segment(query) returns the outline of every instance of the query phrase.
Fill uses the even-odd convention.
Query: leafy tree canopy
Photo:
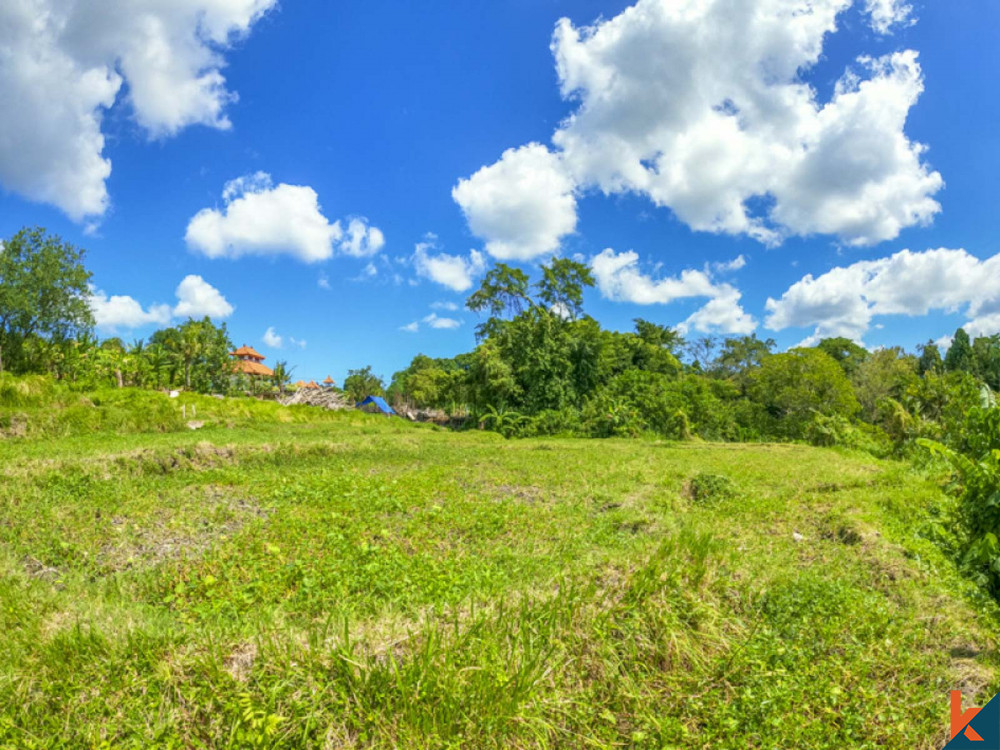
[[[39,369],[38,355],[42,347],[30,347],[30,341],[38,338],[63,349],[73,338],[92,328],[94,321],[89,302],[89,282],[92,274],[83,266],[84,252],[39,228],[21,230],[3,242],[0,251],[0,371],[26,372]]]

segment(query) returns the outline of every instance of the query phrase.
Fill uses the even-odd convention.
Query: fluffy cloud
[[[461,326],[461,321],[453,318],[439,316],[435,313],[431,313],[422,319],[422,322],[435,329],[453,329]]]
[[[221,52],[249,32],[252,26],[277,0],[138,0],[125,4],[112,0],[92,0],[82,3],[59,0],[4,0],[0,9],[0,100],[4,101],[4,133],[0,141],[0,184],[32,200],[55,204],[76,221],[103,215],[110,203],[105,183],[112,166],[103,153],[102,120],[122,92],[134,118],[151,138],[167,137],[194,123],[222,129],[231,127],[224,110],[237,96],[228,91],[221,71],[225,63]]]
[[[448,301],[438,301],[430,304],[431,309],[436,309],[450,311],[456,311],[459,309],[459,305],[456,303]]]
[[[677,326],[683,336],[694,330],[706,333],[733,334],[750,334],[757,328],[757,322],[753,316],[745,312],[740,303],[742,294],[734,287],[728,284],[722,284],[717,287],[715,297]]]
[[[432,312],[419,321],[414,321],[406,325],[400,327],[400,330],[411,333],[419,332],[421,323],[433,329],[446,330],[456,329],[462,325],[462,321],[457,319],[439,316]]]
[[[277,334],[273,326],[267,328],[262,337],[262,341],[266,346],[279,349],[283,347],[283,337]]]
[[[911,18],[913,7],[902,0],[865,0],[865,9],[870,19],[870,23],[873,29],[882,35],[890,33],[893,27],[911,25],[916,22]]]
[[[807,342],[830,336],[843,336],[860,341],[875,316],[888,315],[921,316],[935,310],[954,312],[964,309],[968,318],[966,329],[974,335],[997,332],[1000,328],[1000,291],[994,281],[1000,277],[1000,254],[982,261],[962,249],[940,249],[917,252],[904,250],[887,257],[834,268],[818,277],[807,275],[787,289],[780,299],[769,299],[766,304],[767,316],[765,323],[771,331],[794,327],[814,327],[814,332]]]
[[[497,163],[482,168],[469,178],[460,180],[451,193],[461,207],[474,234],[485,240],[485,250],[494,257],[503,260],[526,261],[555,252],[559,247],[561,238],[575,230],[577,218],[573,182],[564,170],[559,156],[551,152],[543,145],[534,143],[506,151]]]
[[[678,326],[685,334],[691,330],[710,332],[741,334],[750,333],[756,328],[756,320],[744,311],[740,303],[741,293],[730,284],[716,283],[707,270],[685,270],[679,276],[655,279],[640,270],[638,254],[633,251],[617,253],[609,247],[591,259],[591,268],[599,291],[606,299],[644,305],[655,304],[667,304],[680,299],[707,297],[710,301]]]
[[[189,247],[212,258],[287,254],[309,263],[327,260],[337,251],[356,257],[366,257],[377,253],[385,244],[383,233],[378,228],[369,226],[365,218],[351,218],[346,233],[339,221],[330,222],[323,214],[315,191],[310,187],[281,183],[275,186],[269,174],[259,172],[253,175],[238,178],[227,183],[222,194],[224,210],[209,208],[200,210],[189,222],[185,238]]]
[[[122,328],[133,328],[151,324],[165,325],[172,319],[172,308],[168,305],[154,305],[147,309],[143,309],[142,305],[131,296],[115,295],[110,296],[99,290],[93,290],[90,297],[90,304],[97,328],[107,331]]]
[[[234,308],[217,289],[208,283],[200,275],[187,275],[177,287],[176,292],[178,303],[174,308],[173,313],[175,317],[200,317],[225,318],[232,314]]]
[[[267,346],[278,349],[284,348],[285,338],[277,333],[273,326],[269,326],[263,335],[261,340]],[[306,341],[297,339],[293,337],[288,337],[288,343],[293,346],[296,346],[303,349],[306,347]]]
[[[416,244],[412,260],[417,274],[458,292],[467,291],[473,284],[475,278],[485,270],[486,263],[482,253],[472,250],[467,258],[450,254],[430,252],[436,248],[432,240]]]
[[[176,288],[177,305],[173,306],[162,304],[153,305],[146,309],[131,296],[117,295],[110,296],[100,290],[93,289],[89,299],[97,327],[104,331],[132,328],[153,324],[166,325],[174,318],[199,317],[209,316],[218,319],[228,317],[235,309],[219,291],[198,275],[187,275]]]
[[[821,101],[815,89],[801,77],[821,59],[825,36],[836,31],[838,17],[853,4],[852,0],[641,0],[617,16],[580,29],[564,18],[558,23],[551,43],[563,97],[577,104],[553,135],[555,153],[537,144],[506,152],[499,162],[460,182],[452,193],[466,214],[472,231],[487,240],[487,250],[501,257],[525,259],[556,248],[560,236],[572,230],[575,219],[574,193],[595,188],[607,194],[637,193],[667,208],[694,230],[750,236],[770,246],[791,235],[830,234],[851,245],[869,245],[896,237],[902,228],[929,223],[941,208],[933,198],[944,182],[923,160],[925,146],[910,141],[904,131],[907,115],[924,89],[916,52],[902,51],[876,59],[862,57],[841,77],[828,101]],[[908,13],[904,4],[891,0],[865,0],[874,25],[899,23]]]
[[[339,243],[339,249],[342,253],[355,257],[367,257],[378,253],[385,244],[384,236],[380,229],[368,225],[366,220],[362,218],[352,218],[349,222],[346,231]]]
[[[747,261],[744,255],[741,254],[730,261],[713,263],[711,267],[718,272],[730,272],[742,269],[746,266]]]

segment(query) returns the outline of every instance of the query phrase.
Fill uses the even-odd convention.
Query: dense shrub
[[[961,450],[955,450],[936,442],[924,440],[920,443],[936,454],[944,457],[952,464],[960,483],[960,495],[955,518],[955,533],[960,561],[974,578],[995,596],[1000,595],[1000,408],[988,409],[976,408],[968,414]]]

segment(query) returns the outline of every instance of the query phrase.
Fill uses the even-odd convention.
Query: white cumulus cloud
[[[234,308],[217,289],[207,282],[200,275],[188,275],[181,281],[176,290],[178,302],[173,311],[175,317],[200,317],[225,318],[232,314]]]
[[[552,250],[575,225],[574,194],[595,188],[606,194],[634,193],[670,210],[694,230],[749,236],[771,246],[792,235],[828,234],[849,245],[869,245],[895,238],[903,228],[929,223],[941,208],[934,198],[944,181],[924,160],[926,147],[909,139],[904,130],[907,117],[924,88],[916,51],[903,50],[875,59],[863,55],[843,75],[826,102],[804,78],[822,56],[826,37],[837,31],[839,17],[855,3],[850,0],[641,0],[618,15],[581,29],[565,18],[558,22],[551,44],[563,97],[576,105],[552,136],[555,152],[535,143],[506,153],[497,163],[460,182],[453,192],[474,233],[487,239],[487,250],[501,257],[526,259]],[[904,20],[908,13],[903,2],[867,0],[866,10],[876,25]]]
[[[270,347],[279,349],[283,347],[284,341],[282,336],[278,335],[273,326],[269,326],[262,336],[262,340],[265,345]]]
[[[431,313],[422,319],[422,322],[435,329],[452,329],[457,328],[461,325],[461,321],[453,318],[439,316],[435,313]]]
[[[497,163],[482,168],[467,179],[461,179],[452,191],[452,196],[462,209],[473,233],[485,240],[485,251],[497,259],[526,261],[555,252],[559,247],[561,238],[575,230],[577,218],[573,182],[563,169],[560,156],[551,152],[544,145],[533,143],[517,149],[508,149]]]
[[[453,255],[441,252],[431,252],[436,249],[432,239],[417,244],[411,259],[418,275],[458,292],[463,292],[472,287],[475,278],[484,272],[486,264],[483,254],[475,250],[470,251],[468,257]]]
[[[753,317],[745,312],[740,304],[741,294],[733,285],[715,282],[707,270],[686,269],[678,276],[655,279],[641,270],[638,253],[631,251],[618,253],[609,247],[591,259],[591,268],[598,288],[603,297],[610,300],[644,305],[657,304],[668,304],[677,300],[691,298],[709,298],[708,303],[690,316],[678,326],[684,334],[690,330],[710,332],[741,334],[753,332],[757,324]]]
[[[378,227],[369,226],[366,219],[356,217],[351,219],[338,245],[339,250],[343,253],[355,257],[368,257],[377,253],[381,250],[385,243],[384,235]]]
[[[277,0],[136,0],[124,4],[115,0],[6,0],[0,4],[0,99],[4,103],[3,134],[0,138],[0,184],[32,200],[54,204],[78,222],[103,216],[109,204],[106,181],[112,171],[100,125],[119,97],[148,137],[168,137],[193,124],[223,129],[231,126],[224,110],[237,96],[226,88],[223,52],[235,41],[247,35],[251,27]]]
[[[913,7],[904,0],[865,0],[865,10],[869,16],[871,27],[880,34],[889,34],[894,27],[911,25],[916,22],[912,17]]]
[[[170,322],[172,315],[172,308],[168,305],[153,305],[146,309],[130,295],[108,295],[96,289],[91,292],[89,300],[97,328],[106,331],[111,331],[121,328],[134,328],[152,324],[164,325]]]
[[[134,328],[152,324],[167,325],[175,318],[197,318],[206,316],[218,319],[227,318],[235,309],[216,288],[197,275],[187,275],[176,288],[177,305],[173,306],[162,304],[155,304],[145,308],[133,297],[126,295],[109,295],[98,289],[92,289],[89,300],[97,328],[103,331]]]
[[[346,238],[339,221],[331,222],[323,215],[316,192],[310,187],[281,183],[275,186],[267,173],[259,172],[253,175],[239,178],[226,183],[223,192],[224,209],[207,208],[200,211],[189,222],[185,238],[189,247],[211,258],[236,258],[247,255],[261,256],[287,254],[309,263],[328,260],[339,246],[348,254],[362,255],[377,251],[385,242],[378,228],[368,227],[363,219],[352,219]]]
[[[995,281],[1000,277],[1000,254],[981,260],[962,249],[939,248],[918,252],[903,250],[890,256],[834,268],[818,277],[808,274],[787,289],[779,299],[767,299],[765,325],[772,330],[800,327],[814,327],[814,333],[806,340],[810,342],[826,337],[843,336],[860,342],[875,316],[890,315],[921,316],[933,311],[957,312],[964,311],[968,319],[965,327],[973,336],[1000,332],[1000,289]]]

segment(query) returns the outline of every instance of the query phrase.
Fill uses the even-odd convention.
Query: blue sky
[[[295,365],[295,377],[343,379],[347,369],[370,364],[387,378],[415,355],[450,356],[473,347],[476,317],[460,307],[490,263],[497,259],[534,269],[554,252],[593,263],[601,284],[586,297],[586,310],[608,327],[628,330],[635,316],[685,328],[690,337],[758,332],[787,347],[825,335],[848,335],[873,346],[938,340],[965,323],[977,335],[1000,330],[1000,262],[993,238],[1000,145],[995,79],[1000,68],[998,4],[963,0],[943,4],[894,0],[642,0],[637,3],[545,0],[435,4],[245,0],[145,0],[122,13],[108,0],[73,5],[59,0],[16,0],[0,13],[0,98],[13,104],[0,114],[0,237],[38,224],[87,249],[102,334],[137,339],[191,311],[226,321],[234,341]]]

